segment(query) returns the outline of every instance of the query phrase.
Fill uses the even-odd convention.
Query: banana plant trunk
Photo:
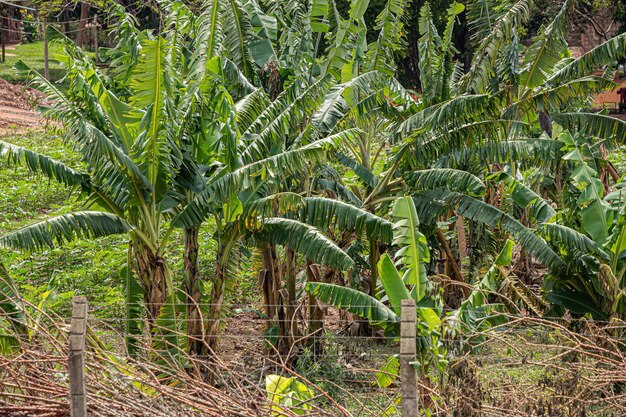
[[[146,307],[148,321],[151,331],[155,328],[156,321],[159,316],[161,308],[165,301],[168,293],[167,282],[170,280],[171,272],[165,259],[161,256],[156,254],[141,242],[136,242],[133,249],[139,278],[144,290],[144,303]]]
[[[286,284],[288,297],[287,304],[287,312],[286,316],[287,324],[287,336],[289,351],[293,347],[298,337],[298,330],[296,318],[296,265],[297,259],[295,251],[286,246],[285,250],[286,254]]]
[[[319,308],[317,300],[314,295],[308,294],[308,330],[309,344],[315,354],[322,353],[322,347],[318,337],[323,328],[323,317],[324,319],[323,311]],[[311,261],[307,261],[307,266],[306,270],[308,282],[321,282],[319,269],[317,265],[313,265]]]
[[[202,291],[202,284],[199,273],[198,256],[199,248],[198,239],[199,227],[184,229],[184,258],[186,306],[188,349],[190,354],[195,355],[202,355],[204,348],[202,314],[201,316],[200,306]]]
[[[262,246],[262,262],[263,266],[259,278],[261,286],[263,292],[265,308],[268,319],[268,327],[272,327],[278,312],[279,300],[279,293],[281,285],[280,271],[277,258],[275,245],[266,242]]]
[[[214,356],[217,352],[219,331],[220,331],[222,309],[225,293],[225,272],[221,266],[221,256],[218,256],[216,263],[216,272],[212,279],[212,288],[209,308],[208,313],[208,323],[206,331],[206,347],[210,356]]]
[[[457,232],[458,247],[459,257],[459,262],[461,271],[465,270],[465,259],[468,255],[467,246],[467,235],[466,237],[464,222],[463,217],[457,214],[457,218],[455,224]]]
[[[369,258],[370,274],[368,294],[372,297],[376,299],[376,286],[379,278],[378,273],[378,262],[380,258],[380,248],[377,239],[370,239],[369,244]],[[373,326],[370,325],[369,321],[363,319],[358,316],[354,315],[354,319],[356,323],[356,329],[355,333],[360,336],[371,336],[374,331]]]
[[[267,242],[261,247],[263,263],[259,278],[264,297],[264,301],[266,308],[266,313],[269,319],[267,325],[268,329],[277,326],[278,330],[277,349],[282,354],[288,354],[292,345],[292,335],[290,310],[291,300],[295,298],[295,276],[288,285],[293,285],[291,297],[289,288],[285,289],[282,288],[282,269],[277,255],[276,246]],[[287,262],[287,269],[293,268],[293,259],[289,260],[291,255],[287,249]],[[287,270],[287,275],[291,272]]]
[[[308,333],[310,338],[309,341],[309,345],[312,349],[314,355],[322,355],[324,350],[323,341],[324,323],[325,313],[315,296],[309,295],[309,318]],[[330,283],[335,273],[335,269],[327,269],[323,275],[319,265],[315,265],[308,261],[307,264],[307,279],[311,282],[317,282]]]
[[[380,252],[379,248],[378,243],[375,239],[371,239],[369,252],[370,254],[369,258],[370,266],[370,272],[369,295],[376,298],[376,287],[378,280],[378,262],[380,258]]]

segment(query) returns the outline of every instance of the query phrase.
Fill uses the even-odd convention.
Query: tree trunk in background
[[[204,342],[202,338],[203,330],[202,318],[200,308],[200,304],[202,293],[202,283],[199,276],[198,255],[198,237],[199,227],[184,229],[184,261],[185,281],[186,303],[187,331],[189,353],[195,355],[199,355],[203,354]]]
[[[62,19],[64,22],[63,27],[64,25],[64,34],[67,36],[69,36],[70,29],[69,18],[69,14],[67,10],[63,10],[62,15]]]
[[[85,27],[87,23],[89,16],[91,5],[91,3],[81,2],[81,11],[79,24],[76,42],[77,46],[82,48],[85,42],[86,37],[85,34]]]

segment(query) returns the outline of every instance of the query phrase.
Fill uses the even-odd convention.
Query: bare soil
[[[0,134],[11,133],[15,133],[24,129],[41,127],[43,123],[41,117],[33,110],[36,106],[44,97],[42,93],[36,90],[19,85],[18,86],[0,78]]]

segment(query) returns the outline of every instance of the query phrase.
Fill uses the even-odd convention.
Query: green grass
[[[0,77],[8,81],[22,83],[27,81],[26,75],[15,70],[14,65],[20,60],[33,69],[43,74],[44,72],[44,45],[43,41],[38,41],[33,43],[16,45],[15,49],[7,49],[6,62],[0,64]],[[61,53],[63,49],[52,41],[49,45],[49,70],[51,80],[56,81],[62,78],[65,72],[60,63],[54,59],[55,54]]]
[[[76,193],[69,189],[55,182],[39,176],[35,176],[22,166],[10,166],[0,163],[0,234],[9,232],[45,217],[70,211],[79,206],[76,200]],[[42,153],[74,166],[79,165],[79,156],[65,147],[60,138],[38,131],[33,130],[22,133],[16,133],[0,138],[1,140]]]
[[[24,253],[16,250],[0,249],[0,257],[27,299],[32,299],[53,279],[57,284],[57,311],[62,312],[67,309],[72,295],[84,294],[99,304],[109,305],[103,312],[105,316],[114,316],[125,300],[118,272],[125,259],[125,236],[112,236],[98,241],[84,240],[73,242],[61,248],[49,249],[32,253]],[[77,190],[70,189],[40,176],[34,175],[21,166],[11,166],[0,161],[0,234],[5,234],[47,218],[82,209],[82,199]],[[5,141],[49,155],[75,167],[80,166],[79,156],[68,148],[59,137],[39,131],[28,131],[21,134],[14,134],[0,138]]]

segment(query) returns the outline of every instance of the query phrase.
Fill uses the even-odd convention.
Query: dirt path
[[[26,89],[22,86],[16,85],[2,79],[0,79],[0,135],[17,132],[24,129],[42,127],[42,120],[32,108],[38,100],[42,98],[42,94],[31,89]]]

